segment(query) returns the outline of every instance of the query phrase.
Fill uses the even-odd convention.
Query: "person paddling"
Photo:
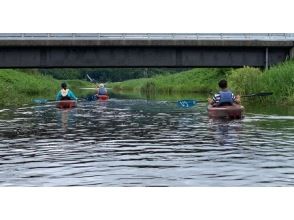
[[[67,89],[67,84],[63,82],[61,85],[61,89],[56,96],[56,99],[57,101],[62,100],[77,100],[77,98],[73,92],[71,90]]]
[[[211,105],[216,107],[219,106],[233,105],[234,103],[239,104],[241,103],[240,96],[240,95],[235,96],[228,88],[227,81],[223,79],[224,80],[219,81],[219,83],[218,84],[221,90],[212,97],[214,98],[208,98],[208,103]]]
[[[97,85],[97,95],[98,97],[103,95],[107,95],[107,89],[103,86],[105,85],[101,83],[100,85],[99,83],[99,88]]]

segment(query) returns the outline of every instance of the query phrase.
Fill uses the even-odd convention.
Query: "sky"
[[[281,33],[285,33],[293,31],[292,25],[293,16],[292,3],[288,0],[208,0],[1,0],[0,27],[1,32],[12,33],[19,32],[33,33],[37,32],[46,33],[50,32],[67,33],[166,33]]]

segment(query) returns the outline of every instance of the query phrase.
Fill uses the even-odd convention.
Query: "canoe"
[[[77,102],[74,100],[60,100],[62,101],[58,101],[57,104],[57,108],[65,109],[66,108],[72,108],[77,106]]]
[[[109,96],[107,95],[98,95],[98,100],[103,100],[104,101],[109,99]]]
[[[240,119],[244,117],[244,106],[236,104],[230,106],[226,106],[214,107],[212,105],[208,105],[208,113],[209,117],[213,118],[217,118],[234,119]]]

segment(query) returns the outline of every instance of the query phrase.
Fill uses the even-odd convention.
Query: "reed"
[[[237,93],[242,94],[247,94],[261,92],[273,92],[273,96],[266,98],[266,102],[281,104],[294,105],[294,60],[289,60],[272,67],[268,70],[262,71],[256,68],[246,67],[238,69],[233,70],[229,72],[227,77],[230,83],[230,87]]]

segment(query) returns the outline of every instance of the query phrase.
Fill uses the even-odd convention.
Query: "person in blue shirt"
[[[97,96],[106,95],[107,95],[107,89],[103,86],[105,85],[101,83],[97,89]]]
[[[62,100],[77,100],[77,98],[73,92],[71,90],[67,89],[67,85],[66,83],[62,83],[61,85],[61,89],[56,96],[56,99],[57,101]]]
[[[227,81],[223,79],[224,80],[219,81],[219,83],[218,84],[221,90],[212,97],[214,98],[208,98],[208,103],[212,105],[213,106],[220,106],[233,105],[234,103],[239,104],[241,103],[240,97],[238,94],[235,98],[235,96],[228,88]]]

